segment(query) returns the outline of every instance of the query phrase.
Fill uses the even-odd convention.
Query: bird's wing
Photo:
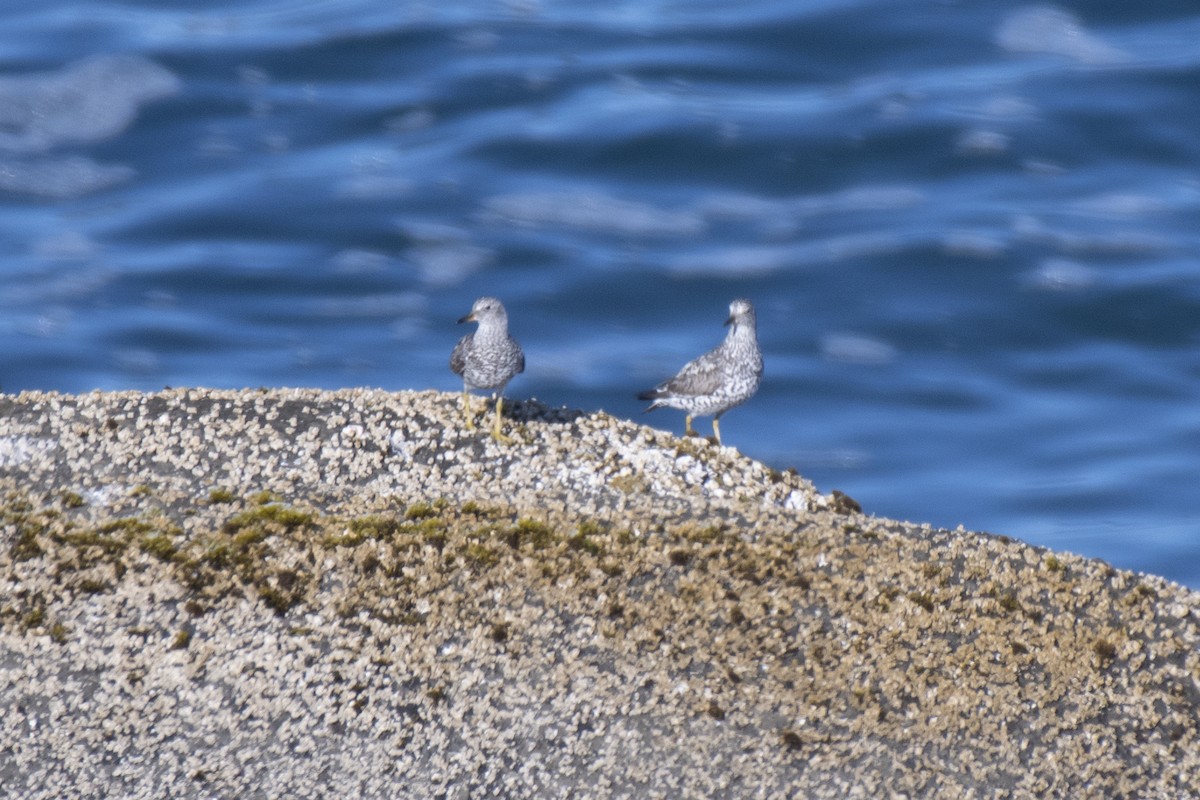
[[[457,375],[462,376],[464,372],[466,364],[466,349],[473,335],[469,334],[459,340],[452,352],[449,363],[451,371]]]
[[[665,383],[662,388],[668,392],[681,395],[704,395],[714,393],[723,384],[723,376],[720,360],[714,350],[687,363],[676,376]]]
[[[518,345],[518,358],[519,356],[518,365],[516,371],[518,373],[523,373],[525,369],[525,356],[523,352]]]

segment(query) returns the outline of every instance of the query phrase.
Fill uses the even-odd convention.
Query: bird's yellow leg
[[[462,398],[463,396],[463,412],[466,424],[466,428],[469,430],[474,430],[475,426],[473,420],[470,407],[469,395],[468,391],[464,387]]]
[[[714,416],[713,423],[713,427],[714,433],[716,440],[716,444],[721,447],[721,440],[719,426],[719,420]]]
[[[498,442],[503,443],[509,443],[512,441],[501,433],[501,428],[502,406],[503,400],[502,396],[498,396],[496,404],[494,425],[492,433],[492,438]]]
[[[692,421],[693,417],[691,415],[687,415],[685,421],[685,436],[698,436],[692,425]]]

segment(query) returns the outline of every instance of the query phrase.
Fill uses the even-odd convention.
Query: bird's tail
[[[642,392],[637,395],[637,399],[643,401],[651,401],[651,405],[644,410],[643,413],[655,410],[663,405],[661,400],[665,393],[657,389]]]

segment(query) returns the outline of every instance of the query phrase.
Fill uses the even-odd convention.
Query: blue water
[[[542,0],[435,3],[291,0],[72,2],[6,0],[0,13],[0,380],[2,390],[284,386],[458,389],[445,364],[473,298],[486,292],[503,298],[529,363],[508,394],[616,414],[680,432],[683,415],[665,410],[643,417],[634,396],[721,339],[728,300],[745,294],[756,302],[767,373],[760,395],[722,420],[725,442],[776,467],[794,466],[824,490],[842,489],[878,515],[992,531],[1200,585],[1200,13],[1193,3],[1033,5],[987,2],[565,2]]]

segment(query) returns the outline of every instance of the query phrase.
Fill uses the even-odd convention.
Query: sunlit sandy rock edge
[[[0,787],[20,797],[585,797],[1200,796],[1200,595],[1163,580],[995,536],[912,525],[861,514],[848,502],[736,453],[606,416],[516,402],[506,423],[509,447],[462,429],[457,394],[284,390],[0,395]]]

